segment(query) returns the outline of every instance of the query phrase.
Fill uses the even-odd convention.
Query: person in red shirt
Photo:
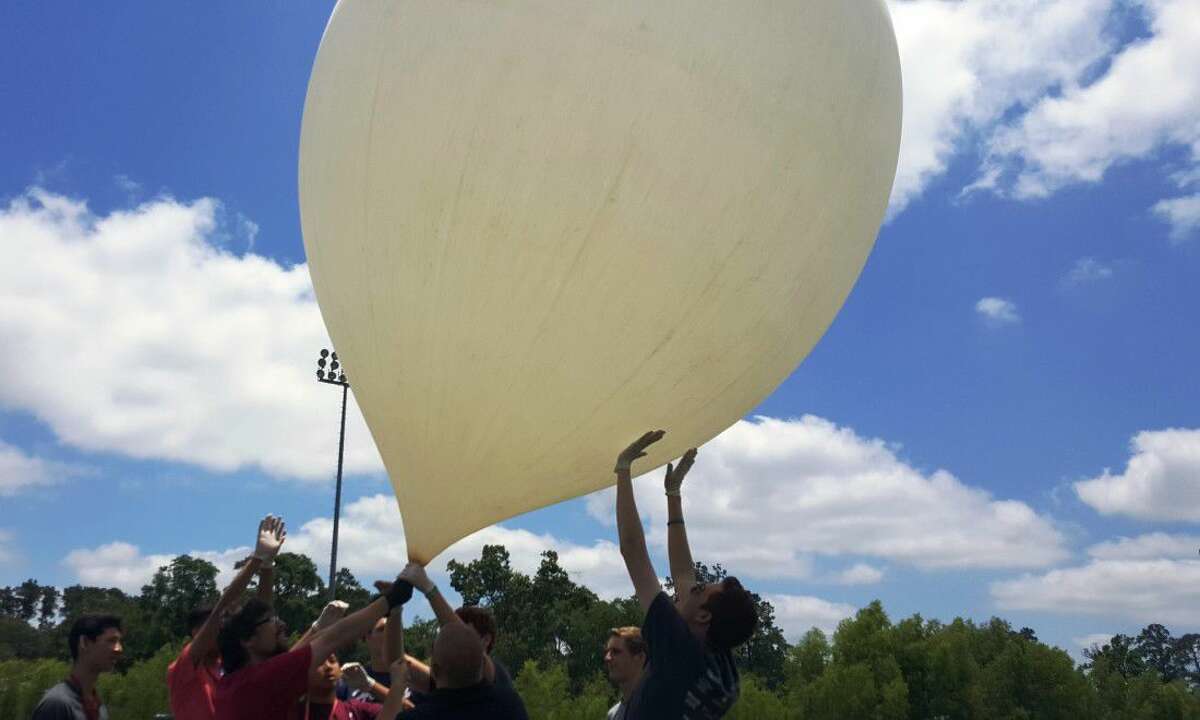
[[[308,690],[304,699],[299,702],[295,716],[296,720],[375,720],[382,706],[378,704],[359,699],[338,700],[336,689],[343,673],[337,657],[334,653],[313,669],[309,676]]]
[[[305,641],[289,651],[286,644],[286,626],[274,615],[270,606],[256,599],[249,600],[221,629],[218,639],[225,675],[218,681],[214,698],[215,720],[291,720],[298,700],[307,691],[310,673],[340,647],[348,645],[371,629],[378,620],[411,598],[412,585],[398,578],[387,591],[365,607],[327,627],[311,632]]]
[[[223,614],[241,597],[254,573],[259,573],[258,598],[267,603],[271,601],[272,564],[286,537],[286,529],[283,519],[268,515],[260,522],[254,553],[243,566],[211,610],[201,609],[194,610],[189,617],[190,640],[167,669],[167,681],[171,711],[175,720],[215,720],[214,696],[217,682],[220,675],[220,661],[217,649],[217,636]]]

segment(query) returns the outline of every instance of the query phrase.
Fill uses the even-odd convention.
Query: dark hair
[[[465,606],[459,608],[455,611],[458,617],[466,624],[474,629],[480,637],[490,636],[490,640],[484,648],[486,653],[491,653],[497,638],[497,625],[492,609],[476,606]]]
[[[224,622],[218,634],[218,645],[220,650],[222,666],[226,675],[239,670],[248,661],[248,654],[241,643],[251,638],[259,625],[263,616],[272,612],[271,606],[257,598],[251,598],[242,605],[240,609]]]
[[[205,623],[212,613],[213,609],[211,606],[200,606],[189,612],[187,616],[187,627],[189,634],[195,634],[201,626]]]
[[[609,638],[619,638],[623,641],[628,652],[635,655],[646,655],[646,644],[639,627],[633,626],[626,626],[610,629]]]
[[[749,591],[745,590],[736,578],[728,577],[721,582],[721,591],[713,595],[702,607],[711,613],[711,618],[707,633],[707,640],[710,645],[719,650],[731,650],[746,642],[755,631],[758,621],[757,609],[753,597]]]
[[[77,618],[72,625],[68,637],[69,648],[72,659],[77,661],[80,638],[84,637],[94,641],[110,627],[122,631],[122,621],[118,616],[105,614],[85,614]]]

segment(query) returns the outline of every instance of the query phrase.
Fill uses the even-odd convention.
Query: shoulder
[[[63,681],[46,690],[33,712],[31,720],[56,720],[60,718],[69,718],[73,716],[73,709],[80,706],[79,699],[72,689]]]

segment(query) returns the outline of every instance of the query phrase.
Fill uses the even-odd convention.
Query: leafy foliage
[[[1086,662],[1078,668],[1066,653],[1039,641],[1035,632],[996,618],[981,624],[959,618],[947,623],[915,615],[894,623],[877,601],[841,623],[831,636],[813,628],[791,646],[775,624],[771,604],[757,596],[760,630],[736,656],[742,675],[740,699],[728,716],[732,720],[929,720],[1076,720],[1200,720],[1200,635],[1173,636],[1165,627],[1152,623],[1135,637],[1120,635],[1085,652]],[[160,569],[136,597],[111,588],[74,586],[59,590],[30,581],[0,590],[0,718],[27,718],[44,690],[66,676],[66,631],[80,612],[115,612],[126,620],[127,660],[117,673],[102,676],[99,688],[113,717],[147,720],[167,710],[165,671],[183,643],[182,618],[192,605],[215,600],[215,568],[201,560],[182,555]],[[451,582],[468,603],[491,607],[501,628],[495,654],[516,673],[515,681],[533,720],[578,720],[602,717],[618,696],[604,677],[601,650],[611,627],[640,624],[643,613],[633,597],[606,601],[571,579],[553,552],[545,553],[534,575],[514,571],[504,546],[486,546],[476,561],[450,563]],[[308,626],[325,602],[326,590],[312,562],[302,555],[285,554],[276,559],[276,608],[296,631]],[[434,620],[409,620],[405,642],[413,655],[427,656],[437,630]],[[357,608],[371,597],[344,568],[337,577],[337,595]],[[725,568],[697,563],[697,578],[710,583],[725,577]]]

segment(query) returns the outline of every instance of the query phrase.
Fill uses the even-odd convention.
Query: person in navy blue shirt
[[[752,596],[733,576],[708,586],[698,583],[683,520],[681,486],[697,455],[696,449],[688,450],[676,466],[669,464],[664,484],[668,507],[668,555],[676,596],[673,601],[663,590],[648,553],[644,533],[633,492],[631,466],[635,460],[645,455],[645,449],[665,436],[664,430],[649,431],[619,454],[614,471],[617,476],[616,510],[620,549],[638,599],[646,614],[642,630],[648,661],[640,681],[625,705],[625,720],[714,720],[725,715],[737,701],[740,680],[730,651],[749,640],[757,624],[757,610]]]

